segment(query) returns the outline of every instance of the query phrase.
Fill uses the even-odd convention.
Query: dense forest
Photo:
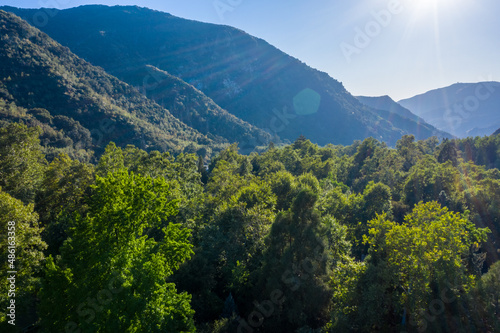
[[[0,299],[0,331],[37,332],[301,332],[500,332],[500,131],[491,136],[452,139],[389,99],[370,101],[382,106],[362,106],[339,82],[251,36],[233,28],[192,22],[143,8],[87,6],[57,13],[44,30],[73,51],[9,12],[0,11],[0,269]],[[215,69],[210,66],[222,54],[230,54]],[[31,16],[31,10],[17,10],[20,15]],[[145,60],[160,58],[154,65]]]
[[[436,138],[416,142],[413,136],[403,136],[393,149],[372,138],[346,146],[318,146],[303,137],[284,147],[269,145],[264,152],[241,156],[235,143],[212,158],[208,166],[195,154],[144,151],[131,145],[121,148],[111,142],[94,165],[62,153],[50,159],[40,141],[41,129],[14,122],[0,128],[0,177],[1,279],[6,281],[8,268],[7,228],[15,221],[16,239],[16,327],[20,331],[63,332],[499,332],[500,265],[498,245],[500,241],[500,135],[439,142]],[[0,331],[11,329],[6,311],[8,284],[0,285]]]

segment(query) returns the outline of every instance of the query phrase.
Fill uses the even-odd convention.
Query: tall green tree
[[[168,217],[177,213],[178,202],[170,200],[171,185],[163,178],[153,178],[132,174],[122,168],[104,177],[97,176],[89,206],[89,212],[85,217],[77,218],[70,232],[70,237],[61,248],[61,258],[48,258],[40,297],[42,302],[40,309],[43,329],[48,332],[61,331],[104,332],[194,332],[193,313],[190,307],[190,296],[185,293],[177,293],[175,285],[165,280],[193,253],[189,241],[190,231],[177,224],[162,225]],[[147,228],[162,228],[162,238],[156,239],[143,234]]]
[[[496,332],[500,331],[500,262],[496,262],[490,269],[478,282],[476,286],[470,291],[466,305],[471,310],[467,314],[470,318],[470,328],[476,328],[480,331],[487,332]]]
[[[212,321],[218,318],[223,311],[224,301],[231,292],[234,297],[235,302],[250,298],[252,287],[255,283],[250,274],[258,269],[265,247],[264,241],[268,233],[275,216],[276,197],[268,182],[249,173],[241,174],[241,160],[218,160],[216,167],[212,170],[205,194],[205,207],[202,218],[203,224],[194,240],[197,247],[192,261],[183,266],[176,276],[179,285],[193,294],[193,306],[198,313],[197,320],[206,321]],[[246,308],[244,302],[241,307]]]
[[[26,327],[36,322],[34,311],[35,298],[40,286],[40,276],[44,259],[43,251],[47,246],[41,237],[41,229],[38,222],[38,216],[33,209],[33,204],[24,205],[20,200],[14,198],[0,188],[0,278],[2,282],[0,286],[0,331],[12,331],[14,327],[6,322],[12,318],[6,316],[7,308],[10,304],[11,299],[15,300],[16,314],[15,323],[17,328]],[[8,271],[16,271],[14,280],[8,280],[13,274]],[[15,286],[13,293],[10,289],[11,281]]]
[[[461,188],[461,177],[457,169],[449,161],[445,163],[438,163],[431,155],[426,155],[415,165],[411,169],[408,176],[405,181],[403,190],[404,192],[404,203],[412,207],[422,201],[426,202],[431,201],[440,201],[440,203],[455,211],[465,211],[463,194]]]
[[[423,315],[434,299],[440,300],[447,291],[446,299],[450,299],[452,294],[456,298],[473,287],[477,276],[468,264],[468,257],[471,249],[479,247],[481,242],[485,241],[489,230],[476,228],[467,215],[449,211],[446,207],[442,208],[437,202],[419,203],[407,217],[402,225],[389,220],[385,214],[380,215],[369,223],[369,234],[364,241],[370,245],[370,257],[367,262],[375,267],[371,270],[378,271],[379,277],[386,276],[385,290],[380,290],[381,294],[390,293],[395,303],[391,304],[394,319],[404,317],[403,322],[413,330],[426,328],[429,323]],[[365,302],[364,306],[381,307],[377,303]],[[381,318],[390,319],[391,313],[385,313]],[[386,319],[385,326],[390,328],[391,322]],[[441,300],[442,306],[447,307],[446,301]],[[389,311],[386,307],[380,311]]]
[[[422,152],[415,141],[414,135],[405,135],[397,142],[396,147],[398,154],[404,158],[403,167],[403,171],[408,172],[411,168],[411,167],[415,165],[422,156]]]
[[[4,191],[21,200],[25,203],[32,203],[41,182],[43,173],[46,163],[40,144],[39,136],[42,131],[38,128],[29,128],[25,125],[17,123],[12,123],[5,127],[0,129],[0,185]]]
[[[69,226],[71,221],[77,212],[81,215],[85,214],[88,208],[88,200],[90,189],[90,185],[94,184],[94,169],[92,165],[73,160],[63,153],[49,164],[44,174],[39,193],[37,194],[35,207],[40,216],[40,221],[45,229],[43,234],[44,240],[49,244],[48,253],[53,254],[59,254],[58,250],[67,236]]]
[[[259,301],[274,299],[275,303],[263,315],[263,320],[259,322],[252,321],[251,312],[248,318],[249,324],[266,332],[278,330],[287,331],[294,331],[302,327],[321,328],[328,320],[328,312],[331,299],[331,292],[328,282],[328,274],[330,266],[330,248],[328,242],[327,229],[315,208],[318,195],[309,188],[305,188],[298,193],[293,202],[292,206],[288,211],[279,213],[272,227],[268,240],[268,247],[264,257],[264,265],[261,274],[260,281],[257,285],[255,295],[259,295]],[[280,295],[276,300],[276,294]]]

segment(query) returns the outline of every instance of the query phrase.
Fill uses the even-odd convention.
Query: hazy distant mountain
[[[373,97],[357,96],[356,98],[362,103],[377,110],[380,115],[387,119],[397,127],[415,135],[418,140],[426,138],[430,136],[436,136],[440,138],[446,137],[451,138],[452,136],[448,133],[439,130],[427,123],[421,118],[417,116],[410,111],[399,104],[386,95],[387,96]]]
[[[499,135],[500,133],[500,127],[499,129],[495,131],[492,135]]]
[[[360,96],[355,96],[359,101],[366,105],[379,110],[384,110],[392,112],[400,115],[407,118],[418,121],[423,120],[417,116],[409,110],[405,108],[396,102],[389,96],[385,95],[385,96],[374,97]]]
[[[397,102],[407,108],[417,115],[436,127],[459,137],[490,135],[494,131],[500,127],[500,82],[482,82],[478,83],[458,83],[444,88],[433,90],[417,96]]]
[[[345,90],[342,84],[326,74],[311,68],[263,41],[235,28],[186,20],[165,13],[137,7],[84,6],[76,8],[54,12],[41,29],[80,56],[130,84],[136,72],[149,65],[183,80],[201,91],[223,109],[242,119],[283,139],[292,141],[302,134],[318,144],[351,144],[353,140],[365,138],[371,136],[393,145],[403,135],[410,132],[397,126],[382,115],[361,103]],[[33,23],[35,10],[4,7]],[[147,75],[142,78],[143,85],[147,87],[152,78]],[[252,146],[256,142],[243,142],[243,146]],[[135,76],[134,83],[141,79]]]
[[[206,146],[227,143],[224,139],[211,139],[179,121],[166,109],[148,99],[134,88],[81,59],[40,31],[14,15],[0,10],[0,122],[21,121],[33,125],[41,126],[49,145],[77,155],[79,150],[101,152],[110,140],[121,146],[132,144],[144,149],[155,149],[163,151],[182,152],[189,144],[194,149],[202,149]]]

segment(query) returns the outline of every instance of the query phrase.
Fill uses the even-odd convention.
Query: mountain
[[[48,36],[11,13],[0,11],[0,120],[4,123],[14,121],[22,121],[29,124],[42,126],[44,142],[54,149],[88,157],[94,152],[100,154],[110,140],[121,146],[132,144],[144,149],[165,151],[181,152],[189,146],[192,151],[227,144],[225,140],[217,138],[210,138],[189,127],[177,119],[166,109],[151,101],[134,88],[74,55],[67,47],[63,47]]]
[[[380,110],[391,111],[389,112],[395,113],[403,117],[417,121],[422,121],[422,119],[417,116],[409,110],[403,107],[388,96],[387,95],[383,96],[376,97],[358,96],[355,97],[362,103],[375,109]]]
[[[496,130],[492,135],[499,135],[500,133],[500,128]]]
[[[417,115],[436,127],[459,137],[489,135],[500,127],[500,82],[480,82],[478,83],[459,83],[443,88],[433,90],[417,96],[397,102],[407,108]]]
[[[176,77],[149,64],[134,71],[128,71],[124,79],[135,87],[148,98],[155,101],[163,107],[168,108],[173,115],[187,125],[210,137],[215,136],[219,139],[226,140],[230,142],[259,142],[266,145],[271,139],[271,135],[264,131],[236,117],[220,107],[204,94],[193,86],[177,77]]]
[[[430,136],[436,136],[439,138],[450,138],[453,136],[448,133],[439,130],[427,123],[421,118],[417,116],[407,109],[403,107],[388,96],[373,97],[357,96],[356,97],[359,101],[365,105],[378,110],[378,114],[387,119],[395,126],[415,135],[416,139],[419,140],[427,138]]]
[[[130,84],[143,83],[146,89],[151,78],[148,74],[141,78],[135,74],[149,68],[165,72],[186,82],[208,96],[214,103],[235,116],[273,135],[275,140],[293,141],[302,134],[317,144],[351,144],[353,140],[362,139],[371,136],[392,145],[403,135],[409,132],[396,126],[373,109],[362,104],[347,91],[342,84],[324,73],[311,68],[267,43],[235,28],[186,20],[164,13],[145,8],[116,6],[112,7],[93,5],[58,11],[50,9],[51,17],[43,22],[37,22],[35,14],[41,10],[4,7],[34,24],[43,23],[40,29],[84,59],[103,68],[109,73]],[[251,147],[264,141],[259,139],[255,142],[240,142],[240,146]],[[171,105],[164,105],[175,110]]]

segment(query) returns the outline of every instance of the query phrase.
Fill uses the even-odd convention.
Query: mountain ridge
[[[214,136],[232,143],[237,142],[245,142],[259,140],[261,144],[267,144],[271,138],[270,134],[244,121],[223,109],[202,92],[190,84],[177,77],[170,74],[151,65],[147,65],[134,71],[128,72],[125,80],[148,98],[154,101],[163,107],[167,108],[177,119],[201,133],[210,137]]]
[[[131,86],[121,81],[73,54],[67,47],[62,46],[45,34],[13,14],[0,10],[0,94],[4,107],[0,112],[3,122],[16,119],[43,124],[47,128],[59,131],[63,130],[57,123],[65,122],[68,132],[73,130],[72,126],[82,126],[80,135],[86,138],[85,148],[101,153],[109,141],[113,141],[122,146],[132,144],[145,149],[167,151],[179,153],[192,143],[198,149],[219,144],[228,144],[225,140],[211,139],[184,124],[171,115],[168,110],[149,100]],[[17,109],[11,113],[8,108]],[[59,119],[55,124],[53,119]],[[30,114],[37,115],[30,118]]]
[[[445,87],[431,90],[413,97],[401,100],[398,103],[407,108],[434,126],[459,137],[474,136],[482,136],[490,134],[500,127],[500,111],[498,105],[500,105],[500,83],[493,81],[484,81],[486,82],[468,83],[458,83]]]
[[[398,103],[392,99],[389,95],[384,95],[382,96],[355,96],[358,100],[364,104],[380,110],[385,110],[400,114],[400,115],[410,119],[419,120],[424,120],[414,114],[409,110],[403,107]]]
[[[362,103],[379,111],[380,114],[391,121],[394,125],[406,130],[407,131],[414,134],[415,138],[418,140],[424,139],[430,136],[436,136],[439,138],[452,138],[451,134],[439,130],[426,122],[421,118],[414,114],[409,110],[400,105],[387,95],[378,97],[355,96]]]
[[[127,74],[147,65],[153,66],[181,79],[199,90],[228,112],[286,142],[291,142],[302,134],[322,146],[329,143],[346,144],[371,136],[392,145],[409,131],[398,128],[374,110],[362,104],[349,93],[340,82],[325,73],[312,68],[295,58],[286,54],[263,40],[231,27],[186,20],[162,12],[136,7],[81,6],[76,8],[58,11],[41,29],[80,56],[126,82]],[[33,10],[9,9],[29,21],[33,21]]]

